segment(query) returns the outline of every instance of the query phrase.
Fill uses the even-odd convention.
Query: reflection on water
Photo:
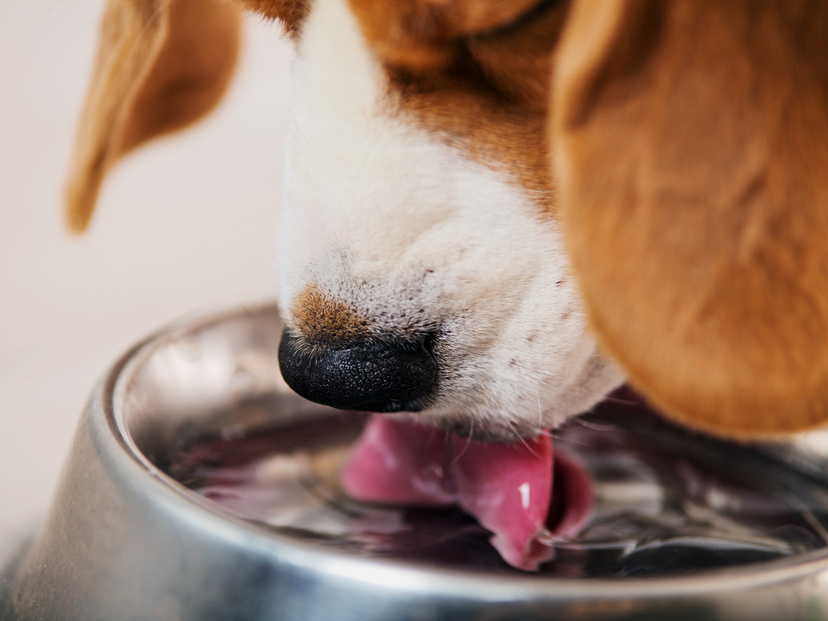
[[[611,404],[583,423],[573,423],[555,435],[555,451],[566,451],[582,462],[593,476],[596,505],[592,519],[576,538],[555,542],[556,558],[542,567],[541,574],[557,577],[662,576],[765,561],[825,547],[828,536],[828,496],[819,484],[752,450],[694,437],[629,406],[620,417]],[[423,561],[443,566],[512,571],[488,543],[489,533],[455,509],[408,509],[367,506],[347,498],[337,489],[336,472],[363,423],[359,417],[346,415],[239,438],[239,431],[195,444],[172,458],[168,470],[176,479],[235,514],[296,537],[366,555]]]

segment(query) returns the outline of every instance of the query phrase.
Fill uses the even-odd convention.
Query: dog
[[[104,176],[116,161],[151,137],[182,128],[210,111],[228,87],[238,46],[238,12],[244,8],[279,22],[296,47],[294,101],[286,147],[285,189],[278,229],[278,300],[287,325],[279,356],[284,379],[301,395],[340,408],[402,413],[453,432],[503,442],[534,435],[587,410],[627,380],[663,413],[692,427],[736,438],[795,432],[821,425],[828,419],[828,35],[828,4],[803,2],[663,2],[659,0],[236,0],[110,0],[102,27],[102,43],[81,126],[67,196],[69,225],[78,232],[87,226]]]

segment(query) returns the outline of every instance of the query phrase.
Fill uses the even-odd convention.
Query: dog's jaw
[[[280,302],[289,327],[303,311],[297,300],[310,288],[330,300],[347,307],[375,334],[401,337],[431,334],[433,352],[439,363],[438,387],[424,410],[415,415],[421,420],[482,436],[506,438],[537,433],[589,408],[620,382],[620,374],[600,354],[587,328],[556,223],[542,214],[527,192],[505,172],[469,160],[462,152],[394,112],[385,71],[367,47],[345,0],[317,0],[308,16],[298,46],[295,74],[296,93],[287,146],[286,191],[280,218],[278,249]]]

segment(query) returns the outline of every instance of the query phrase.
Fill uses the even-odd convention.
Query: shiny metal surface
[[[558,580],[522,574],[509,575],[436,568],[396,561],[367,558],[296,539],[232,516],[167,477],[158,466],[173,447],[202,436],[273,425],[329,412],[297,399],[283,386],[275,362],[281,326],[274,307],[251,309],[164,331],[126,354],[96,387],[77,433],[72,453],[48,518],[36,534],[0,563],[0,619],[203,620],[215,619],[355,620],[640,619],[748,619],[752,621],[828,618],[828,552],[824,549],[768,563],[669,578],[585,579]],[[772,448],[793,468],[800,461],[817,476],[824,472],[817,456],[800,448],[805,439]],[[270,407],[245,407],[265,399]]]

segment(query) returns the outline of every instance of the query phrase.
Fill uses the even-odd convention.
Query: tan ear
[[[592,326],[607,352],[628,372],[633,384],[669,415],[694,426],[733,436],[749,436],[802,430],[828,422],[828,3],[750,1],[576,0],[557,57],[550,136],[561,197],[560,216]]]
[[[87,227],[105,174],[120,157],[152,137],[182,128],[204,115],[218,103],[232,76],[239,48],[239,10],[221,0],[110,0],[103,18],[99,48],[92,80],[82,116],[66,194],[68,224],[75,231],[82,231]]]

